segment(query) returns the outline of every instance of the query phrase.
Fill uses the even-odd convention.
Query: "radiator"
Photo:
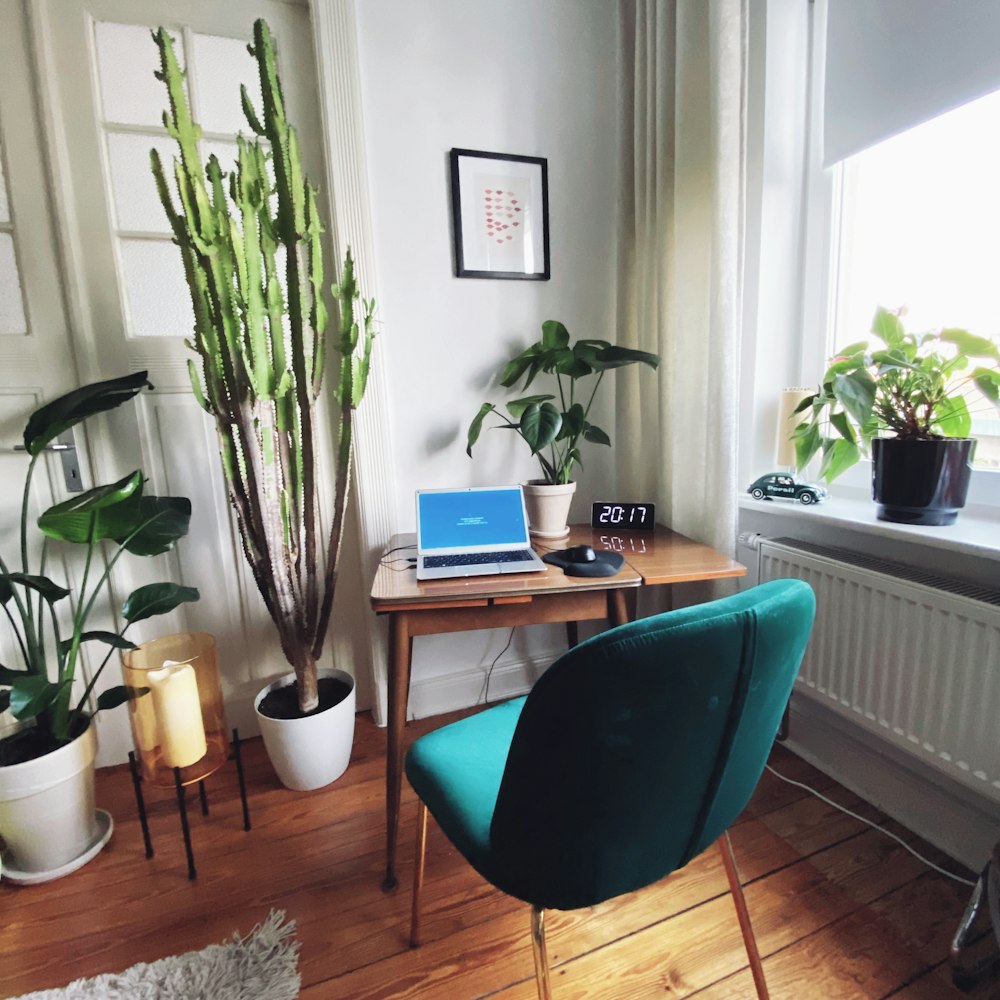
[[[817,600],[817,618],[796,685],[796,693],[812,698],[996,801],[1000,801],[1000,591],[973,586],[912,568],[843,550],[786,538],[769,539],[758,537],[749,542],[759,549],[759,580],[789,577],[803,579],[813,587]]]

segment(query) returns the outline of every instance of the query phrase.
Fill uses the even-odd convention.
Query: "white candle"
[[[162,668],[148,671],[147,676],[164,763],[169,767],[185,767],[195,763],[205,755],[207,747],[195,672],[190,663],[175,663],[166,660]]]

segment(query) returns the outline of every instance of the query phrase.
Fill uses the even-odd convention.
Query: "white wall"
[[[522,442],[510,433],[484,433],[472,460],[465,456],[466,427],[484,399],[500,400],[495,375],[511,355],[538,338],[543,320],[560,318],[574,335],[612,339],[617,182],[617,5],[601,0],[367,0],[356,5],[363,103],[383,336],[378,348],[390,385],[398,525],[405,531],[413,528],[413,495],[415,488],[505,483],[537,476],[536,465]],[[453,267],[448,154],[453,147],[546,157],[549,177],[551,280],[547,282],[456,278]],[[412,706],[420,715],[465,700],[507,638],[506,633],[419,640],[415,643]],[[573,517],[586,519],[591,501],[610,489],[610,450],[594,446],[581,476]],[[553,630],[536,631],[531,639],[520,632],[503,663],[544,659],[563,641]],[[436,696],[420,695],[422,679],[464,670],[480,673],[435,686]],[[611,391],[596,422],[612,432]]]

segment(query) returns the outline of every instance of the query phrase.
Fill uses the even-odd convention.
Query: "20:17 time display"
[[[655,524],[655,505],[650,503],[598,502],[592,506],[592,527],[597,528],[612,526],[621,530],[652,530]]]

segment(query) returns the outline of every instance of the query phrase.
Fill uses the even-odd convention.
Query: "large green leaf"
[[[534,455],[555,440],[562,424],[562,416],[557,408],[549,401],[538,404],[532,404],[527,407],[522,415],[519,425],[519,431]]]
[[[597,370],[611,369],[638,363],[645,364],[654,369],[660,365],[660,356],[651,353],[612,345],[604,348],[597,352],[595,360],[589,363]]]
[[[856,444],[843,438],[828,439],[823,446],[823,457],[820,469],[820,476],[828,482],[832,482],[848,468],[854,465],[860,459],[860,450]]]
[[[585,425],[585,412],[583,406],[579,403],[574,403],[562,416],[562,422],[557,439],[562,440],[575,438],[583,432]]]
[[[856,442],[856,436],[852,425],[846,413],[842,412],[830,413],[830,422],[842,437],[853,443]]]
[[[872,332],[890,346],[899,342],[905,335],[903,325],[898,315],[882,307],[877,308],[871,328]]]
[[[34,718],[53,704],[66,683],[53,683],[42,677],[29,676],[20,678],[12,685],[10,695],[10,709],[15,718],[22,721]]]
[[[585,425],[583,437],[588,442],[611,446],[611,441],[607,433],[597,426],[589,423]]]
[[[99,630],[83,632],[80,637],[80,642],[100,641],[118,649],[128,650],[137,649],[136,645],[129,640],[114,632]],[[59,647],[60,653],[66,653],[71,647],[74,640],[71,638],[60,641]]]
[[[140,502],[143,486],[142,472],[137,470],[117,482],[101,486],[75,496],[46,510],[38,519],[38,527],[48,536],[59,540],[76,543],[87,543],[93,522],[93,539],[122,538],[136,528],[140,522]]]
[[[10,583],[17,583],[40,594],[49,604],[54,603],[68,596],[70,591],[60,586],[47,577],[20,573],[5,574],[4,580]]]
[[[491,412],[495,411],[494,405],[487,402],[482,405],[476,416],[471,423],[468,430],[467,441],[467,453],[471,458],[472,452],[472,448],[478,439],[480,435],[484,418]]]
[[[862,425],[870,419],[876,395],[876,383],[866,369],[835,376],[833,390],[837,399],[855,422]]]
[[[112,709],[124,703],[129,700],[130,694],[129,688],[123,685],[120,685],[107,689],[100,694],[97,700],[97,711],[104,711]]]
[[[537,344],[531,346],[519,355],[507,362],[502,371],[501,378],[501,386],[511,387],[521,378],[523,374],[537,362],[539,348]]]
[[[796,465],[798,469],[804,468],[820,448],[822,440],[819,428],[815,423],[799,424],[792,436],[794,441],[796,454]]]
[[[76,389],[41,407],[32,414],[25,428],[23,438],[26,450],[32,455],[37,455],[46,445],[68,429],[94,414],[113,409],[132,398],[144,387],[152,388],[145,370],[134,374],[89,385]]]
[[[1000,371],[983,368],[977,368],[971,374],[972,380],[982,395],[996,406],[1000,406]]]
[[[146,585],[136,589],[125,601],[122,608],[123,617],[130,624],[158,615],[168,613],[183,603],[197,601],[200,596],[197,589],[167,582]]]
[[[570,336],[565,326],[561,322],[553,320],[548,320],[542,323],[542,337],[541,344],[544,349],[548,350],[569,347]]]
[[[191,513],[191,504],[188,498],[143,496],[140,500],[138,518],[140,529],[133,535],[136,529],[130,525],[124,533],[114,535],[114,540],[124,544],[126,549],[133,554],[147,556],[159,554],[172,548],[176,541],[187,534]]]
[[[508,412],[514,420],[519,420],[525,409],[530,405],[534,403],[540,403],[555,398],[550,394],[540,394],[526,397],[511,401],[506,404],[506,408]]]
[[[960,394],[939,401],[934,408],[935,419],[934,423],[945,436],[955,438],[967,438],[971,430],[972,420],[965,399]]]
[[[990,339],[975,335],[965,330],[959,329],[943,329],[939,335],[941,340],[956,345],[961,353],[970,357],[989,357],[1000,360],[1000,345]]]

